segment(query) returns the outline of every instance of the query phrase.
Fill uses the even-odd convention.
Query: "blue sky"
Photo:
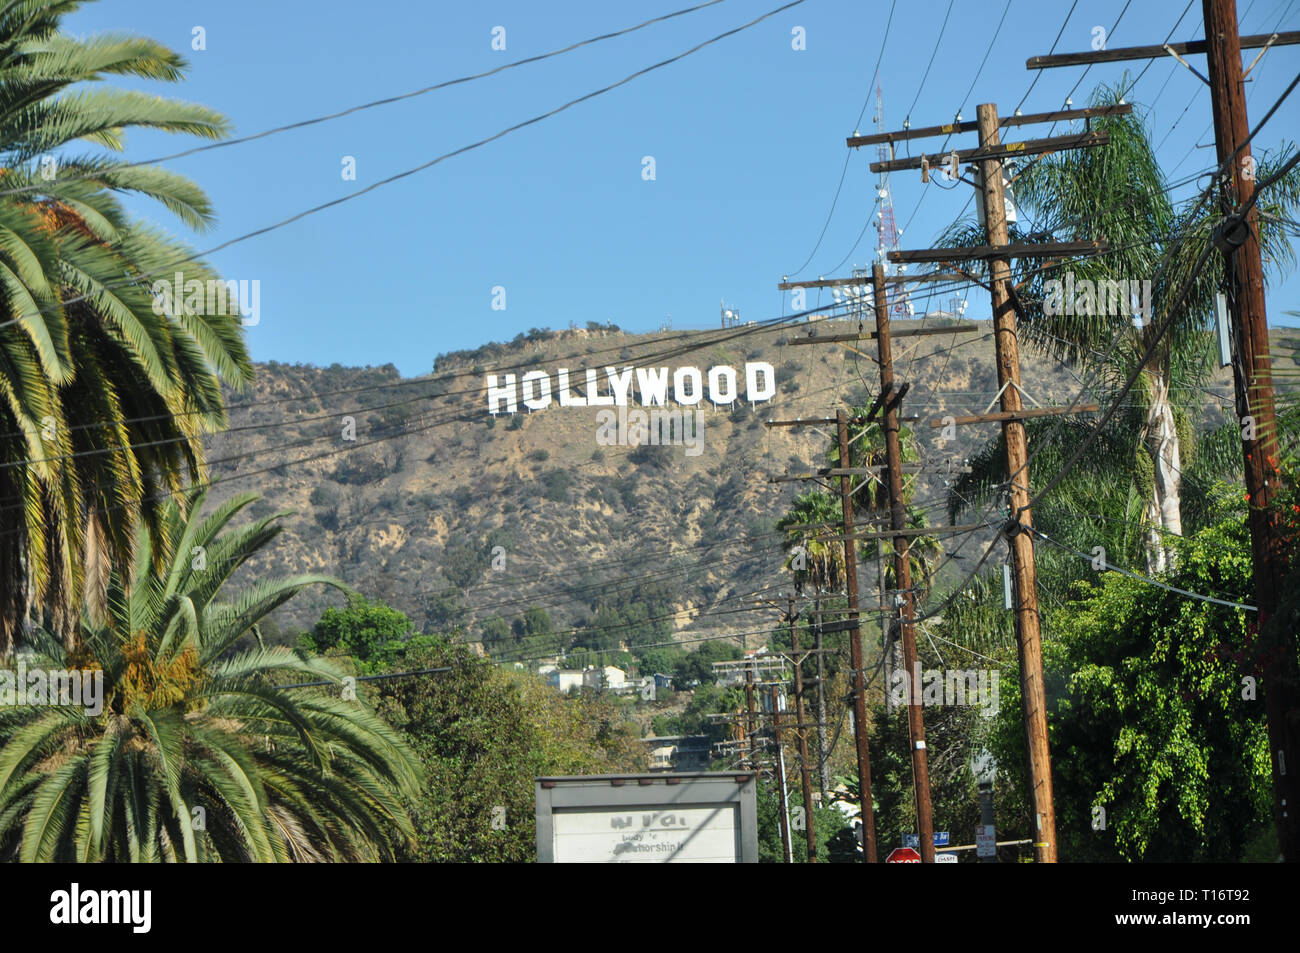
[[[511,337],[530,328],[611,321],[631,330],[716,327],[723,297],[749,321],[790,311],[780,278],[843,274],[872,258],[874,229],[853,249],[873,208],[872,149],[855,152],[827,231],[806,269],[845,165],[844,138],[858,128],[891,3],[808,1],[605,95],[345,204],[213,255],[226,277],[261,281],[261,323],[247,330],[255,359],[322,364],[395,364],[406,375],[426,373],[436,354]],[[65,22],[73,34],[120,30],[148,35],[182,52],[192,65],[187,83],[139,85],[223,111],[243,135],[498,66],[686,7],[690,0],[639,0],[633,3],[441,3],[383,0],[365,6],[285,0],[182,4],[169,0],[91,3]],[[188,240],[206,249],[427,161],[604,86],[778,7],[780,0],[728,0],[701,11],[543,62],[325,124],[167,163],[206,188],[220,213],[217,228]],[[1010,113],[1033,81],[1025,57],[1048,52],[1072,4],[1067,0],[1014,0],[1001,30],[994,34],[1005,0],[957,0],[940,39],[948,0],[898,2],[880,68],[887,128],[945,122],[987,100]],[[1151,65],[1131,98],[1150,106],[1162,166],[1173,180],[1212,166],[1209,98],[1201,81],[1168,59]],[[1088,50],[1099,25],[1111,47],[1162,42],[1186,6],[1185,0],[1135,0],[1112,33],[1124,0],[1094,0],[1077,5],[1057,52]],[[969,187],[925,195],[917,172],[893,176],[895,210],[904,248],[928,248],[969,197]],[[1300,47],[1266,53],[1247,90],[1254,123],[1300,69]],[[1243,34],[1300,28],[1298,0],[1238,0]],[[1083,69],[1045,70],[1024,104],[1026,112],[1059,108]],[[1271,150],[1300,129],[1299,93],[1286,102],[1258,139]],[[137,131],[127,144],[130,158],[140,160],[182,149],[187,140]],[[1300,280],[1293,274],[1269,291],[1270,321],[1300,307]],[[1073,97],[1082,106],[1093,87],[1143,63],[1094,66]],[[132,209],[183,235],[184,227],[159,206],[139,201]],[[1195,1],[1172,39],[1201,36],[1201,4]],[[986,317],[987,301],[973,293],[968,316]],[[344,155],[356,159],[356,181],[341,177]],[[991,43],[991,53],[966,102],[960,102]],[[205,28],[206,50],[191,50],[194,26]],[[491,49],[496,26],[505,27],[505,52]],[[794,28],[803,27],[807,49],[791,49]],[[505,310],[492,310],[496,286],[506,288]],[[655,179],[642,178],[645,156],[654,157]],[[860,123],[870,132],[874,101]]]

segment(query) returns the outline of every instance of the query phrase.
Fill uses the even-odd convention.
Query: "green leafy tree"
[[[870,406],[853,408],[849,429],[849,464],[839,464],[838,442],[832,445],[827,456],[833,466],[846,466],[854,468],[883,468],[887,462],[883,424],[879,418],[869,423],[856,422],[869,414]],[[890,513],[889,489],[883,471],[878,475],[850,475],[855,512],[870,518],[887,518]],[[917,536],[910,539],[908,547],[908,566],[918,599],[923,599],[930,585],[934,567],[943,552],[936,537]],[[912,507],[913,484],[904,480],[902,502],[906,527],[923,528],[929,524],[925,512]],[[905,464],[918,462],[919,456],[915,434],[906,425],[899,425],[900,461]],[[865,559],[878,559],[882,550],[892,557],[893,541],[868,540],[861,543],[859,547]],[[887,558],[885,570],[886,588],[899,588],[892,559]],[[863,483],[870,483],[865,492],[858,488]]]
[[[372,601],[356,593],[350,594],[344,608],[327,608],[311,631],[302,637],[302,644],[307,650],[321,654],[337,652],[353,656],[363,667],[377,660],[384,646],[395,642],[399,643],[410,637],[414,630],[412,621],[401,612],[377,601]]]
[[[1067,860],[1237,861],[1250,845],[1270,837],[1271,773],[1253,630],[1243,610],[1189,598],[1116,573],[1107,573],[1094,585],[1079,584],[1079,597],[1048,617],[1054,636],[1043,648],[1061,855]],[[1177,543],[1177,567],[1167,580],[1180,588],[1247,603],[1252,590],[1250,545],[1239,502],[1225,490],[1219,501],[1219,522]],[[1018,684],[1014,672],[1003,674],[1000,724],[991,744],[1002,771],[1011,771],[1024,792],[1024,742]]]
[[[549,635],[553,629],[549,614],[544,608],[534,606],[526,610],[523,616],[517,619],[514,624],[514,632],[518,638],[529,638]]]
[[[840,811],[832,807],[820,807],[815,805],[813,809],[813,825],[819,861],[832,863],[857,862],[851,826]],[[784,863],[784,853],[781,841],[780,822],[781,806],[778,789],[766,779],[758,783],[756,794],[759,857],[760,863]],[[790,810],[789,819],[793,863],[807,863],[807,843],[805,830],[798,828],[803,808],[796,783],[788,797]]]
[[[844,548],[842,543],[821,538],[830,534],[823,527],[838,524],[842,517],[841,501],[825,491],[811,491],[796,498],[788,512],[777,521],[777,529],[785,533],[783,546],[788,555],[785,567],[793,574],[796,591],[801,592],[809,584],[815,593],[842,591],[844,576]]]
[[[405,643],[403,652],[387,664],[394,671],[449,667],[452,671],[373,682],[367,688],[380,712],[405,735],[426,769],[428,781],[412,808],[417,843],[404,857],[413,861],[528,862],[535,859],[534,777],[549,775],[612,773],[643,770],[647,766],[638,731],[610,701],[586,692],[567,699],[534,675],[494,666],[437,636],[418,636]]]
[[[496,646],[507,642],[511,636],[511,627],[500,615],[493,615],[484,620],[480,627],[480,636],[485,646],[491,645]]]
[[[733,644],[719,640],[700,643],[696,649],[682,653],[673,665],[672,674],[675,685],[684,688],[697,681],[700,685],[713,685],[716,681],[712,666],[714,662],[739,659],[742,655],[741,649]]]
[[[489,567],[489,561],[484,554],[460,543],[448,546],[445,551],[441,569],[443,574],[455,586],[460,589],[466,589],[480,580]]]
[[[642,675],[652,675],[658,673],[671,675],[677,662],[685,654],[681,649],[666,646],[639,650],[637,654],[639,667]]]
[[[845,558],[843,542],[823,538],[833,535],[843,516],[841,500],[829,493],[814,491],[798,497],[789,511],[777,523],[777,529],[785,533],[783,545],[788,555],[785,568],[792,572],[797,592],[809,585],[813,587],[815,612],[842,604],[838,596],[845,588]],[[838,440],[831,442],[826,456],[833,467],[883,468],[887,462],[883,424],[879,419],[863,424],[871,407],[854,407],[848,429],[849,462],[841,464]],[[933,575],[943,551],[935,536],[914,536],[908,543],[908,567],[916,600],[923,601],[933,582]],[[879,475],[850,475],[849,480],[855,514],[876,519],[890,515],[889,487]],[[902,502],[906,527],[920,530],[929,524],[924,512],[911,506],[912,489],[905,481]],[[915,462],[918,458],[915,435],[905,426],[900,426],[898,435],[902,462]],[[861,559],[875,560],[892,548],[892,542],[871,541],[856,543]],[[896,623],[888,641],[890,670],[902,668],[902,649]],[[884,588],[899,589],[893,559],[886,560]],[[838,662],[829,655],[824,666],[828,677],[838,673]],[[779,633],[775,636],[780,645],[790,646],[788,634]],[[810,632],[806,636],[810,645],[816,635]],[[812,677],[816,672],[808,667],[807,676]],[[844,644],[843,636],[832,641]]]

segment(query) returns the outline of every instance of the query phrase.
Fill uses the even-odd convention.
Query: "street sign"
[[[886,859],[886,863],[922,863],[921,857],[916,851],[909,847],[904,847],[893,850]]]
[[[958,857],[956,853],[948,852],[938,852],[935,857],[935,862],[940,863],[953,864],[958,863]]]
[[[996,845],[994,825],[978,825],[976,829],[976,844],[978,857],[991,857],[996,856]]]
[[[933,832],[932,837],[933,843],[935,847],[945,846],[949,846],[950,842],[949,837],[949,832],[944,831],[940,832]],[[919,834],[905,834],[903,839],[904,841],[904,846],[914,848],[919,847]]]
[[[751,863],[757,861],[755,800],[756,781],[752,773],[708,772],[707,773],[599,775],[535,778],[535,807],[537,856],[540,863],[684,863],[688,862]]]

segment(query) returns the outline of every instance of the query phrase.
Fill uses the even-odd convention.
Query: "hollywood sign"
[[[666,368],[604,367],[604,380],[595,368],[583,371],[584,388],[575,391],[568,368],[559,368],[553,377],[548,371],[530,371],[518,376],[512,373],[486,375],[487,402],[490,414],[518,412],[520,403],[530,411],[545,409],[555,403],[562,407],[628,406],[633,399],[641,406],[663,406],[670,400],[682,406],[693,406],[705,399],[718,406],[728,406],[740,398],[741,373],[729,365],[715,365],[704,372],[695,367]],[[746,362],[743,370],[744,398],[751,403],[772,399],[776,389],[774,367],[768,362]]]

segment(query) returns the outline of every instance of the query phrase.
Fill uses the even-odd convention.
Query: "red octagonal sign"
[[[886,859],[886,863],[922,863],[922,860],[917,851],[909,847],[903,847],[893,850]]]

